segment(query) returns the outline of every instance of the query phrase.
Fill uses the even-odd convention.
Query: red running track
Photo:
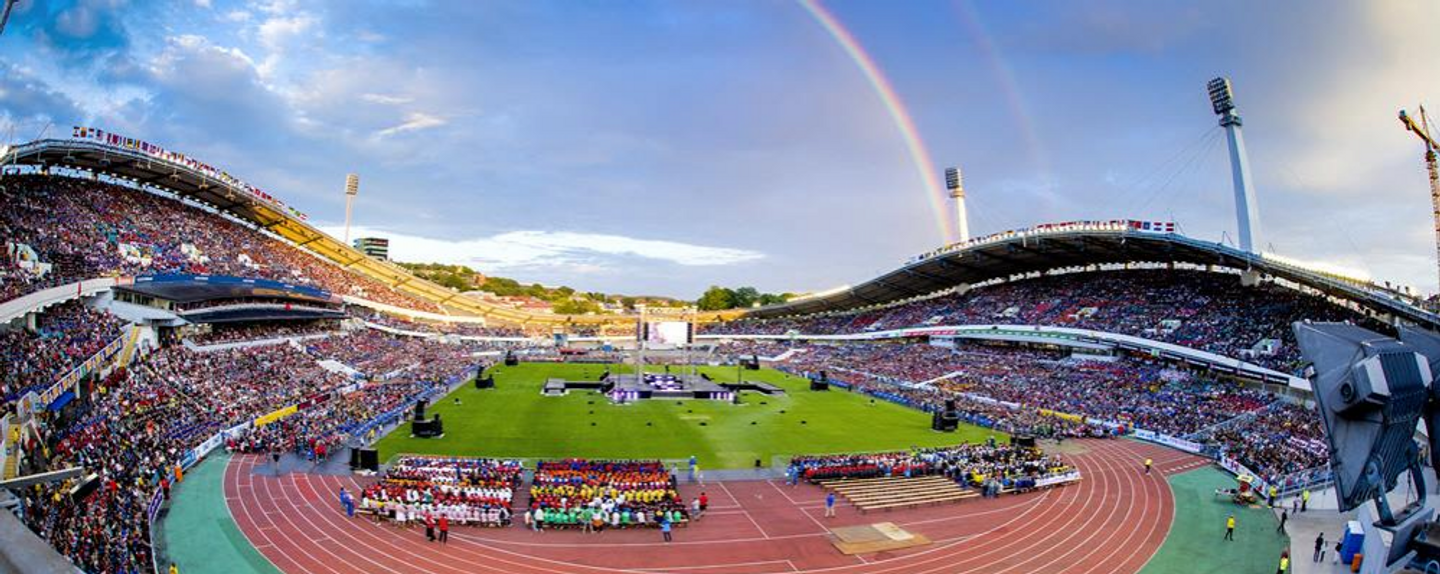
[[[664,543],[656,529],[613,531],[591,534],[575,531],[531,532],[517,525],[507,529],[453,528],[448,546],[425,542],[422,528],[403,529],[362,518],[347,519],[339,507],[337,492],[343,486],[357,493],[361,487],[353,478],[299,474],[278,477],[253,475],[252,469],[265,462],[258,456],[235,456],[226,469],[224,497],[245,538],[285,573],[412,572],[576,573],[593,574],[673,572],[679,574],[755,574],[821,572],[828,574],[920,574],[964,572],[995,574],[1059,573],[1088,574],[1138,572],[1161,545],[1171,526],[1175,506],[1165,476],[1207,464],[1203,459],[1158,446],[1124,440],[1075,441],[1086,451],[1068,456],[1085,475],[1081,483],[1025,495],[908,510],[863,514],[842,503],[835,518],[823,518],[823,490],[813,486],[788,487],[776,481],[736,481],[706,485],[712,504],[704,519],[674,532],[674,543]],[[830,543],[828,528],[890,521],[929,538],[934,544],[900,551],[854,556],[841,555]],[[1148,456],[1156,461],[1154,474],[1144,475],[1141,462]],[[687,484],[681,488],[688,500],[703,488]]]

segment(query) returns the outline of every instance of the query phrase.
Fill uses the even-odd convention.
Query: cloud
[[[58,122],[81,120],[83,115],[74,102],[64,94],[56,90],[26,70],[0,62],[0,106],[0,117],[4,117],[12,121],[38,120],[54,120]]]
[[[448,123],[443,119],[433,115],[422,112],[412,112],[407,114],[404,122],[394,126],[380,130],[374,134],[378,137],[386,137],[406,132],[423,130],[444,125]]]
[[[637,258],[689,267],[729,266],[757,261],[765,257],[763,253],[742,249],[698,245],[674,241],[635,238],[621,235],[560,231],[520,230],[474,239],[442,240],[353,226],[349,237],[376,236],[390,239],[392,258],[400,261],[435,262],[470,265],[483,272],[533,271],[543,269],[560,270],[571,273],[596,273],[604,271],[624,271],[616,266],[625,259]],[[320,228],[336,237],[343,236],[343,227],[331,225]]]
[[[411,103],[415,100],[410,97],[370,93],[361,94],[361,99],[369,102],[384,105],[398,105]]]

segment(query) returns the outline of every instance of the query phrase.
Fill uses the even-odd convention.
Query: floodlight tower
[[[958,167],[950,167],[945,169],[946,186],[950,193],[950,198],[954,198],[957,218],[958,242],[962,243],[969,240],[968,220],[965,202],[965,194],[963,186],[962,175]]]
[[[1226,129],[1229,147],[1237,220],[1239,248],[1248,254],[1257,254],[1261,242],[1260,224],[1257,204],[1241,128],[1243,124],[1234,104],[1232,87],[1228,78],[1218,77],[1208,82],[1207,87],[1214,113],[1219,116],[1219,125]]]
[[[344,244],[350,245],[350,231],[353,202],[358,193],[359,181],[358,174],[351,173],[346,176],[345,192],[346,196],[345,231],[344,234]]]

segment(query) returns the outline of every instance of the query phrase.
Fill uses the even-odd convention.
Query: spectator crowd
[[[821,335],[855,333],[940,325],[1003,324],[1071,327],[1135,336],[1177,344],[1240,359],[1288,373],[1296,372],[1300,358],[1290,325],[1299,320],[1366,322],[1364,316],[1316,297],[1274,283],[1244,288],[1233,274],[1183,270],[1128,270],[1061,274],[978,287],[962,294],[950,294],[868,310],[776,319],[748,319],[703,325],[703,334]]]
[[[0,286],[0,302],[46,287],[103,276],[172,273],[221,275],[269,279],[317,287],[338,295],[349,295],[422,311],[441,312],[438,306],[344,269],[227,216],[169,197],[123,186],[62,176],[8,175],[0,196]],[[39,259],[28,260],[31,252]]]

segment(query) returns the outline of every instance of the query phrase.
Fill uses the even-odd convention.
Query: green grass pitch
[[[615,458],[682,459],[697,455],[702,469],[752,468],[756,459],[768,467],[775,456],[892,450],[982,441],[993,434],[999,440],[1008,438],[1004,434],[963,423],[956,434],[931,431],[929,414],[834,387],[828,392],[810,392],[807,380],[768,369],[744,372],[744,379],[771,383],[785,389],[783,397],[742,392],[742,405],[700,400],[647,400],[621,406],[592,391],[573,391],[565,397],[543,397],[540,391],[546,379],[595,380],[606,367],[602,365],[529,363],[493,369],[498,388],[478,391],[469,383],[432,404],[428,412],[442,416],[446,434],[440,439],[412,439],[408,421],[380,441],[377,446],[382,461],[398,453],[441,454],[511,458]],[[736,367],[703,367],[699,370],[722,382],[736,380]],[[610,367],[617,372],[631,371],[619,365]]]

